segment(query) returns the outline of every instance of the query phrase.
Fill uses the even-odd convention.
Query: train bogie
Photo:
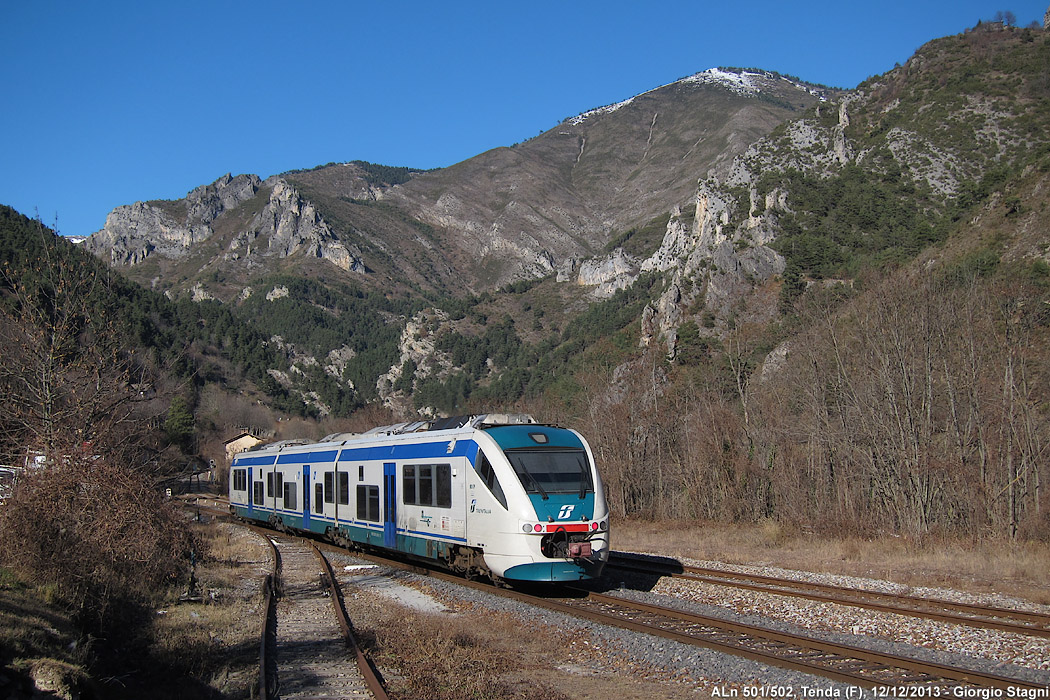
[[[483,416],[464,419],[452,427],[434,430],[432,425],[392,426],[357,436],[335,436],[316,444],[280,443],[236,456],[231,472],[230,507],[238,516],[267,522],[277,528],[317,533],[343,545],[375,547],[437,562],[467,575],[485,574],[496,580],[547,581],[577,580],[599,576],[609,551],[608,515],[604,494],[589,446],[576,431],[536,424],[526,417]]]

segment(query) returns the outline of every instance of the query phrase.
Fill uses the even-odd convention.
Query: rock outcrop
[[[153,255],[174,259],[182,258],[190,254],[195,245],[210,238],[214,233],[211,223],[227,211],[254,197],[260,185],[259,177],[252,175],[240,175],[233,177],[228,173],[210,185],[199,187],[190,192],[185,199],[175,202],[138,202],[116,208],[108,215],[105,227],[83,241],[86,248],[117,266],[130,266],[138,264]]]
[[[272,187],[267,203],[259,213],[255,215],[246,229],[237,235],[227,248],[226,260],[249,258],[253,255],[273,255],[284,258],[301,252],[306,255],[325,260],[347,271],[362,272],[366,269],[357,250],[353,251],[340,241],[314,205],[302,197],[298,190],[279,178],[273,178],[265,183]]]
[[[365,268],[359,252],[340,241],[313,204],[305,199],[298,190],[279,177],[262,182],[257,175],[226,175],[211,184],[194,189],[182,200],[171,202],[142,202],[120,207],[111,212],[103,229],[89,237],[84,243],[88,249],[117,266],[134,266],[153,256],[174,260],[186,258],[195,252],[197,245],[216,236],[216,230],[227,217],[234,223],[224,226],[236,230],[226,248],[225,261],[252,261],[253,256],[287,257],[299,253],[327,261],[346,271],[363,272]],[[267,194],[269,198],[259,211],[251,217],[247,225],[235,223],[235,218],[247,203]]]

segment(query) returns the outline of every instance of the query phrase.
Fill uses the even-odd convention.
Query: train
[[[229,478],[229,504],[234,517],[263,522],[281,531],[312,533],[347,548],[369,548],[431,562],[469,578],[486,577],[499,584],[568,582],[599,578],[610,552],[609,509],[590,445],[577,430],[541,423],[526,414],[482,414],[377,427],[363,433],[332,434],[318,442],[292,440],[263,445],[234,456]]]

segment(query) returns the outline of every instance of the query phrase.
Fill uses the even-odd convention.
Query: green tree
[[[194,417],[183,397],[175,396],[171,403],[163,427],[170,442],[178,447],[185,453],[191,452],[195,433],[195,422]]]

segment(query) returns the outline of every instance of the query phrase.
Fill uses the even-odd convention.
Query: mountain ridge
[[[471,292],[552,273],[560,260],[585,257],[601,247],[615,231],[641,224],[691,199],[697,168],[715,167],[759,134],[766,132],[791,112],[815,100],[814,89],[789,83],[773,74],[746,73],[735,83],[751,85],[746,95],[734,94],[719,71],[719,80],[701,80],[698,76],[716,76],[713,69],[645,92],[621,105],[621,110],[641,106],[652,114],[639,126],[599,109],[565,122],[523,144],[496,149],[441,170],[426,172],[389,186],[375,186],[351,165],[341,164],[272,176],[266,183],[281,181],[306,196],[303,206],[312,205],[348,253],[365,268],[384,272],[388,279],[401,277],[429,289],[451,289],[465,280]],[[166,233],[179,234],[189,247],[207,237],[207,231],[193,228],[190,214],[182,228],[146,212],[171,206],[140,203],[137,221],[142,242],[128,237],[121,222],[112,222],[88,239],[90,248],[118,264],[134,266],[153,253],[170,256],[172,250],[147,241],[152,233],[162,241]],[[419,262],[408,266],[391,260],[391,248],[405,247]],[[595,188],[594,183],[611,174],[618,184]],[[689,136],[691,150],[682,155],[676,141]],[[318,232],[311,240],[315,251],[327,234]],[[675,106],[676,92],[687,92],[687,102]],[[659,165],[670,158],[684,161],[666,168]],[[635,144],[626,155],[625,139]],[[223,179],[207,186],[223,188]],[[682,123],[689,125],[689,134],[682,134]],[[249,224],[249,236],[259,238]],[[197,281],[187,279],[184,289]]]

